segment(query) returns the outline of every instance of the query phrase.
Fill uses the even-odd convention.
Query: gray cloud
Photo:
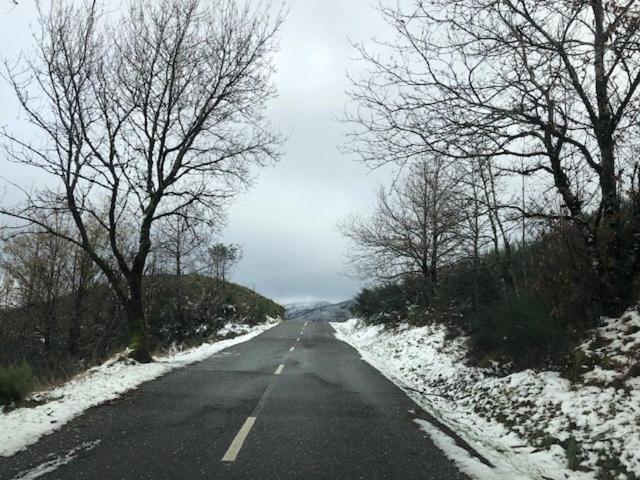
[[[335,228],[337,219],[352,212],[366,210],[372,199],[372,190],[384,173],[369,174],[361,164],[340,154],[336,147],[343,142],[342,127],[336,120],[345,105],[348,82],[344,72],[357,68],[351,60],[355,54],[348,39],[358,40],[381,34],[387,28],[367,1],[321,0],[291,0],[289,16],[283,27],[279,53],[276,60],[279,98],[270,104],[269,113],[275,127],[290,136],[285,148],[286,154],[278,164],[262,171],[253,189],[247,194],[241,195],[229,210],[229,223],[224,235],[225,241],[243,244],[244,258],[233,275],[236,280],[282,302],[313,299],[341,300],[354,296],[362,283],[344,276],[343,255],[345,244]],[[36,17],[33,2],[24,2],[9,12],[0,11],[0,55],[13,59],[22,48],[28,49],[31,42],[29,24]],[[17,125],[17,106],[5,82],[0,85],[0,125]],[[38,172],[21,173],[22,181],[37,181]]]

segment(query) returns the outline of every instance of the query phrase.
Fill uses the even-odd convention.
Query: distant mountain
[[[351,309],[354,304],[354,300],[350,300],[343,302],[334,304],[327,302],[310,302],[285,305],[285,312],[288,319],[319,321],[326,321],[341,322],[353,317]]]
[[[330,302],[324,301],[317,301],[313,302],[299,302],[287,304],[284,305],[285,311],[288,318],[295,318],[299,314],[321,307],[332,305]]]

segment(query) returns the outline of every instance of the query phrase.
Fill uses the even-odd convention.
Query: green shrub
[[[354,313],[358,316],[362,318],[365,323],[370,324],[390,324],[397,323],[397,320],[405,315],[407,309],[404,289],[399,285],[392,284],[390,285],[383,285],[364,289],[356,296],[354,308]]]
[[[493,304],[476,317],[472,324],[472,332],[471,339],[475,348],[481,351],[492,351],[509,357],[516,367],[521,368],[540,365],[545,358],[557,352],[562,351],[561,344],[565,337],[562,326],[552,316],[548,305],[538,297],[531,294],[519,296],[508,294],[500,301]]]
[[[21,363],[23,364],[4,367],[0,367],[0,405],[9,405],[12,403],[21,401],[32,391],[34,384],[34,379],[31,367],[25,363]]]
[[[566,440],[566,451],[568,467],[571,470],[578,470],[580,465],[581,460],[581,456],[580,447],[575,437],[571,436]]]
[[[575,382],[579,380],[581,374],[591,369],[601,360],[596,357],[590,357],[585,351],[580,348],[575,348],[569,357],[568,367],[564,373],[567,378],[573,382]]]
[[[497,269],[494,255],[487,253],[477,266],[469,259],[464,260],[443,269],[441,283],[438,294],[440,303],[452,304],[452,303],[469,305],[471,311],[477,312],[484,305],[497,301],[502,296],[502,287],[497,276],[493,270]]]

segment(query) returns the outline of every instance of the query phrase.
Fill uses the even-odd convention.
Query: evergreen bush
[[[25,363],[3,367],[0,367],[0,405],[10,405],[13,403],[17,403],[25,399],[27,395],[31,392],[34,384],[34,379],[31,367]]]

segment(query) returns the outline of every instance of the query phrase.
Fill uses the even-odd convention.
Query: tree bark
[[[125,308],[129,328],[130,342],[129,346],[131,350],[129,357],[141,363],[149,363],[153,361],[150,351],[150,340],[148,332],[143,298],[142,279],[142,275],[137,275],[129,281],[130,297]]]
[[[80,328],[83,305],[83,300],[85,293],[84,289],[79,288],[74,293],[74,307],[69,326],[68,335],[68,347],[67,347],[69,354],[75,357],[79,352],[79,346]]]

